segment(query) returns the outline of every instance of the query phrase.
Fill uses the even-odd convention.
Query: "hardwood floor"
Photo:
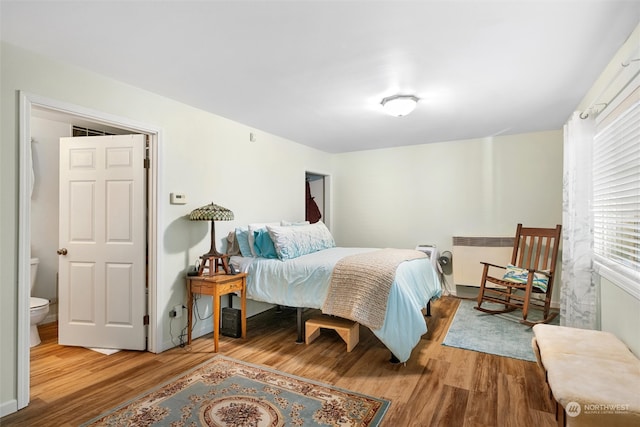
[[[247,340],[220,337],[220,353],[229,356],[355,391],[390,399],[392,403],[382,426],[556,426],[554,410],[542,372],[535,363],[448,347],[441,345],[460,300],[451,297],[444,297],[432,304],[432,317],[428,318],[429,332],[423,336],[406,365],[388,363],[390,353],[367,328],[360,327],[360,343],[348,354],[344,343],[334,331],[326,330],[310,345],[296,344],[295,311],[288,309],[279,314],[272,310],[248,319]],[[0,419],[1,426],[76,426],[211,358],[213,354],[212,334],[193,341],[191,346],[177,347],[160,354],[124,351],[108,356],[83,348],[58,346],[57,341],[57,324],[49,324],[40,327],[43,343],[31,350],[31,401],[28,407]],[[312,309],[304,315],[316,314]]]

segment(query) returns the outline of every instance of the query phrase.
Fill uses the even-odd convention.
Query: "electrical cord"
[[[173,324],[175,317],[170,317],[169,332],[171,341],[174,346],[178,346],[184,348],[190,349],[190,346],[187,346],[186,341],[187,334],[188,330],[188,324],[184,326],[177,337],[174,337],[173,330]],[[213,318],[213,312],[209,315],[205,317],[202,317],[198,303],[197,303],[201,296],[200,294],[194,294],[193,298],[194,312],[195,314],[191,329],[194,330],[199,320],[200,321],[204,321]],[[179,341],[176,344],[176,338]]]
[[[183,348],[185,348],[188,352],[192,347],[186,344],[188,331],[188,322],[182,329],[177,337],[174,337],[173,330],[173,324],[175,317],[170,318],[169,331],[171,341],[174,345]],[[209,316],[203,317],[201,316],[199,308],[197,301],[201,298],[201,294],[194,294],[194,300],[193,302],[194,306],[195,318],[192,324],[192,331],[194,330],[196,325],[197,325],[198,321],[203,321],[212,318],[213,314],[212,312]],[[179,341],[176,344],[176,338]]]
[[[453,293],[446,279],[446,275],[444,273],[440,273],[441,287],[444,295],[447,296],[451,295]]]
[[[180,343],[176,343],[176,337],[173,336],[173,330],[172,330],[175,317],[172,317],[171,319],[170,317],[169,332],[172,344],[174,344],[174,346],[178,346],[182,348],[186,347],[186,341],[185,339],[187,335],[187,330],[188,326],[183,327],[180,333],[177,337]]]

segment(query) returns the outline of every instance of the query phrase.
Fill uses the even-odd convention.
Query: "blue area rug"
[[[252,426],[297,426],[330,425],[379,426],[390,404],[388,400],[376,398],[287,374],[219,355],[187,373],[82,425],[85,426]]]
[[[444,340],[443,345],[529,361],[535,362],[536,359],[531,345],[533,334],[532,328],[520,323],[522,312],[518,310],[507,314],[492,315],[473,309],[478,303],[474,300],[461,300],[451,325]],[[533,321],[541,318],[541,312],[535,309],[527,318]],[[558,316],[550,323],[557,324],[560,316]],[[491,304],[483,303],[483,307],[491,308]]]

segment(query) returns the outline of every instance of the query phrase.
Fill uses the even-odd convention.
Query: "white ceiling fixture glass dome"
[[[419,98],[413,95],[394,95],[382,99],[381,104],[386,112],[391,115],[396,117],[400,117],[405,116],[409,114],[416,108]]]

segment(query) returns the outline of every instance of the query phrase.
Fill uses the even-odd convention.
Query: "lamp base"
[[[199,275],[204,275],[204,271],[208,263],[208,275],[211,276],[219,274],[229,274],[228,255],[219,253],[215,254],[208,253],[200,257],[201,261],[199,271]]]

